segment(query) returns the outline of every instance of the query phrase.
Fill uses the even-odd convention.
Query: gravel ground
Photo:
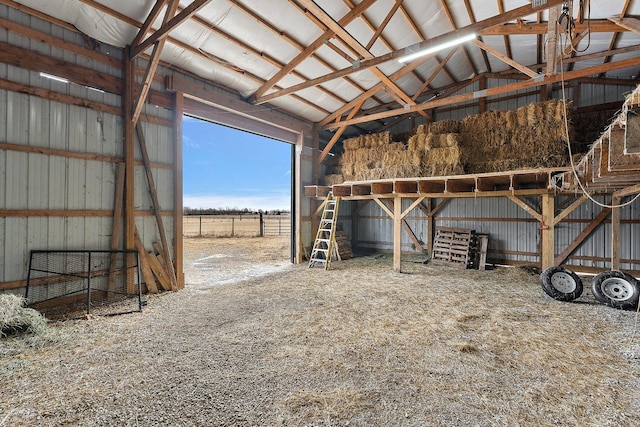
[[[188,239],[185,244],[186,288],[178,292],[145,296],[149,303],[142,313],[51,323],[46,334],[0,339],[0,425],[167,426],[640,426],[640,338],[634,335],[636,313],[599,306],[587,291],[576,303],[561,303],[544,295],[536,277],[524,270],[500,268],[492,271],[468,271],[421,263],[409,256],[403,257],[402,273],[393,273],[391,255],[374,255],[333,263],[330,272],[289,263],[286,239]]]

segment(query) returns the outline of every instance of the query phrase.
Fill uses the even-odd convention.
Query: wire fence
[[[289,236],[291,229],[291,218],[289,214],[272,215],[260,214],[240,214],[238,215],[188,215],[183,216],[183,231],[185,237],[246,237],[279,236]]]

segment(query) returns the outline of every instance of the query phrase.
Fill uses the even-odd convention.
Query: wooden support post
[[[184,101],[184,97],[182,92],[175,92],[174,97],[174,110],[173,125],[174,133],[173,137],[174,149],[173,181],[174,185],[174,248],[176,277],[178,290],[185,287],[184,272],[183,227],[183,156],[182,145]]]
[[[555,195],[547,193],[542,195],[542,212],[540,250],[541,270],[554,266],[554,247],[555,243],[554,234],[554,209],[555,211],[554,203]]]
[[[125,179],[125,168],[123,163],[118,163],[117,166],[116,178],[115,195],[113,216],[112,229],[112,233],[110,241],[110,250],[114,251],[118,250],[120,241],[120,236],[122,229],[122,215]],[[108,299],[115,296],[115,273],[117,257],[117,253],[110,254],[109,269]]]
[[[432,203],[433,199],[428,197],[427,202],[426,210],[425,214],[427,215],[427,250],[430,257],[433,252],[434,228],[434,216],[432,212]]]
[[[124,208],[125,217],[124,224],[124,249],[129,250],[135,249],[135,200],[134,196],[135,186],[135,142],[133,118],[134,90],[135,67],[134,60],[130,59],[130,47],[126,45],[123,63],[124,63],[124,95],[123,93],[124,106],[123,110],[124,118],[123,122],[124,126],[125,195]],[[126,279],[127,287],[134,282],[133,267],[135,263],[135,259],[133,255],[126,255]]]
[[[295,206],[295,217],[293,220],[295,224],[295,231],[292,235],[292,244],[295,249],[293,255],[293,262],[297,264],[302,263],[304,250],[303,243],[303,238],[301,230],[302,226],[302,196],[304,193],[302,182],[302,170],[301,166],[302,158],[302,154],[304,147],[304,133],[300,132],[297,139],[295,149],[294,151],[295,155],[293,163],[294,174],[293,181],[293,195]]]
[[[611,245],[612,249],[611,258],[611,270],[620,270],[620,212],[621,208],[618,206],[622,203],[622,198],[613,196],[612,201],[612,205],[613,206],[611,213]]]
[[[398,273],[401,272],[401,253],[402,249],[401,245],[402,229],[402,198],[397,196],[394,200],[393,219],[394,223],[393,234],[393,270]]]

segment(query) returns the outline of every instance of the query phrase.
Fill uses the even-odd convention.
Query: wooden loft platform
[[[402,178],[347,182],[330,186],[321,186],[317,185],[305,186],[305,196],[313,198],[325,198],[330,191],[346,200],[358,200],[401,197],[406,198],[449,198],[482,197],[521,196],[546,194],[556,189],[555,183],[558,177],[570,172],[570,168],[548,168],[489,173],[432,177]]]
[[[429,203],[427,208],[421,205],[422,201],[439,198],[443,199],[479,197],[506,197],[539,221],[541,225],[540,265],[544,269],[554,264],[554,226],[587,198],[582,198],[579,202],[567,207],[560,213],[556,213],[554,198],[558,191],[555,185],[556,179],[569,171],[569,168],[549,168],[490,173],[433,177],[403,178],[350,182],[329,186],[305,186],[305,196],[324,200],[330,191],[345,200],[371,200],[377,203],[393,221],[393,270],[401,272],[401,236],[404,229],[410,237],[415,236],[404,219],[406,215],[415,208],[420,208],[427,214],[427,250],[431,253],[434,228],[434,216],[444,203],[434,207]],[[541,196],[540,208],[536,209],[522,198],[526,196]],[[410,206],[403,210],[401,201],[406,198],[414,200]],[[314,217],[322,209],[324,202],[316,210]],[[421,244],[413,237],[412,238],[417,247]]]

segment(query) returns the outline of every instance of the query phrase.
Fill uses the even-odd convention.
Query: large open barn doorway
[[[183,224],[186,283],[206,285],[231,282],[259,276],[284,268],[291,263],[292,209],[292,195],[293,145],[248,132],[188,116],[183,116],[183,203],[184,207]]]

